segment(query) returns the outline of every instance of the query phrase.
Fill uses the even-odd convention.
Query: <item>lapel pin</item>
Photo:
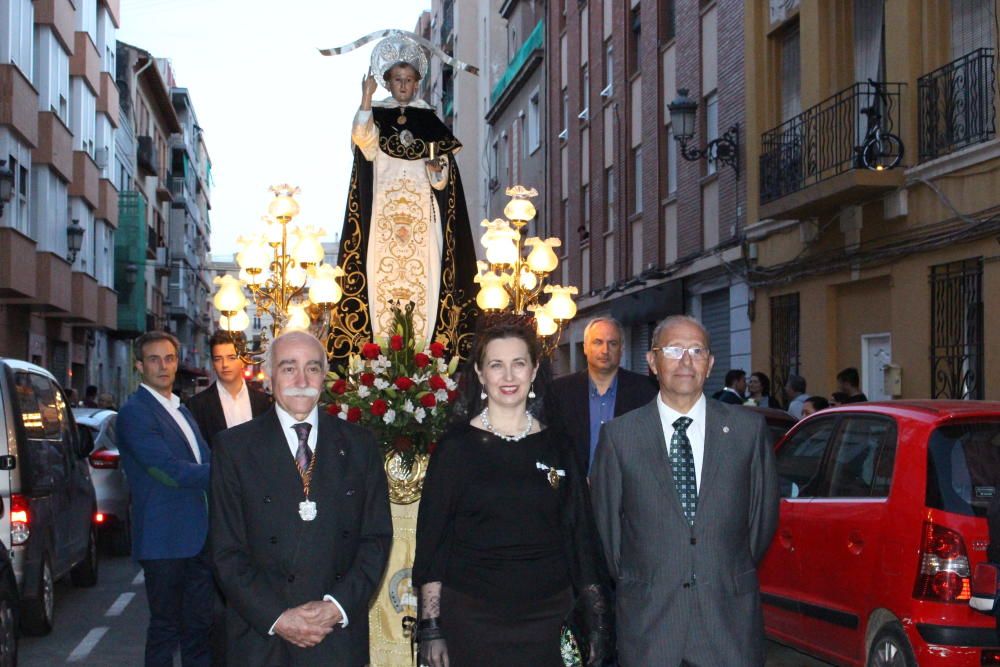
[[[723,426],[723,430],[722,428],[723,433],[729,433],[730,429],[728,426]]]
[[[340,449],[339,451],[339,455],[344,456],[346,456],[344,449]]]

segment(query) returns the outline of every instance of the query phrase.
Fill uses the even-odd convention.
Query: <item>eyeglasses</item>
[[[710,355],[710,350],[705,347],[693,347],[687,348],[679,346],[665,346],[661,347],[651,348],[655,351],[661,352],[666,359],[680,360],[686,352],[693,361],[702,361],[707,360]]]

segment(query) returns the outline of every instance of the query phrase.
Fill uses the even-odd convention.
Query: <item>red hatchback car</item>
[[[989,540],[986,511],[1000,489],[1000,403],[931,400],[856,404],[821,411],[800,422],[776,446],[776,461],[781,487],[779,528],[759,571],[767,636],[822,659],[840,664],[910,667],[1000,665],[1000,651],[995,618],[970,609],[970,574],[985,558]]]

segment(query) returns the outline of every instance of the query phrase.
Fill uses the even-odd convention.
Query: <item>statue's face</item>
[[[412,101],[419,86],[419,78],[416,71],[410,65],[397,65],[390,70],[387,77],[386,82],[392,96],[399,104],[407,104]]]

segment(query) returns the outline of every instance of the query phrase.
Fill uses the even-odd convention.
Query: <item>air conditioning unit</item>
[[[589,121],[589,108],[590,107],[586,108],[577,115],[578,119],[585,121]]]
[[[600,93],[600,97],[605,98],[610,98],[613,94],[613,83],[609,83]]]

